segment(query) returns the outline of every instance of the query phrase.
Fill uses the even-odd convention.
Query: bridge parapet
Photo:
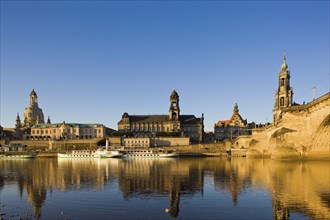
[[[303,105],[298,105],[287,107],[281,111],[284,113],[289,112],[293,113],[295,112],[299,112],[308,110],[308,112],[310,112],[317,111],[319,107],[324,107],[324,105],[319,105],[324,102],[329,102],[330,100],[330,93],[328,93],[314,100],[313,101]]]

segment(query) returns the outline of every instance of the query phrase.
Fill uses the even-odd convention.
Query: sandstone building
[[[243,120],[240,114],[239,115],[239,111],[237,103],[235,103],[232,116],[229,120],[221,120],[214,124],[214,140],[218,141],[222,141],[226,139],[234,139],[239,136],[242,135],[247,135],[251,134],[249,126],[247,123],[247,120]]]
[[[62,122],[64,123],[46,124],[37,124],[31,127],[31,133],[30,140],[50,140],[73,139],[85,139],[104,138],[106,135],[106,129],[107,129],[104,125],[100,124],[84,124],[72,123],[68,123]]]
[[[189,137],[192,142],[198,143],[203,140],[204,124],[203,125],[204,118],[203,113],[201,118],[198,118],[193,115],[180,115],[179,97],[178,93],[174,89],[170,96],[170,100],[169,115],[130,115],[126,112],[122,115],[122,119],[118,123],[118,131],[131,132],[134,136],[143,137],[168,136],[172,134],[179,134],[179,136]]]

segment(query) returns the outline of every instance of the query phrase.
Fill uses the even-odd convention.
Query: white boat
[[[132,150],[128,150],[122,151],[122,157],[127,158],[131,158],[148,157],[169,157],[177,157],[178,155],[177,153],[170,151],[157,150],[149,149],[136,149]]]
[[[58,158],[108,158],[121,157],[122,155],[122,153],[121,152],[116,150],[99,149],[97,150],[74,150],[70,152],[66,153],[58,153]]]

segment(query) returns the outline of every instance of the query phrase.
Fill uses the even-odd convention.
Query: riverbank
[[[179,157],[244,157],[258,159],[265,159],[270,158],[276,160],[330,160],[330,150],[315,151],[298,151],[294,148],[286,147],[281,147],[271,150],[266,150],[257,148],[233,149],[231,141],[226,141],[219,143],[208,143],[191,145],[181,146],[172,146],[164,147],[160,146],[157,148],[162,148],[168,151],[173,151],[178,153]],[[20,143],[26,145],[28,152],[37,152],[39,157],[56,157],[58,152],[63,152],[73,150],[96,150],[100,141],[98,138],[90,141],[85,140],[73,141],[69,141],[67,142],[63,141],[56,144],[57,148],[56,150],[50,151],[47,141],[13,141],[13,143]],[[11,154],[15,154],[15,152],[11,152]]]

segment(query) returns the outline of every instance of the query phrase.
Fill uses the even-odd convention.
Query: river
[[[0,219],[132,219],[265,219],[330,219],[330,161],[276,161],[268,159],[224,158],[209,157],[207,158],[144,158],[122,159],[51,159],[43,158],[14,160],[0,159]]]

